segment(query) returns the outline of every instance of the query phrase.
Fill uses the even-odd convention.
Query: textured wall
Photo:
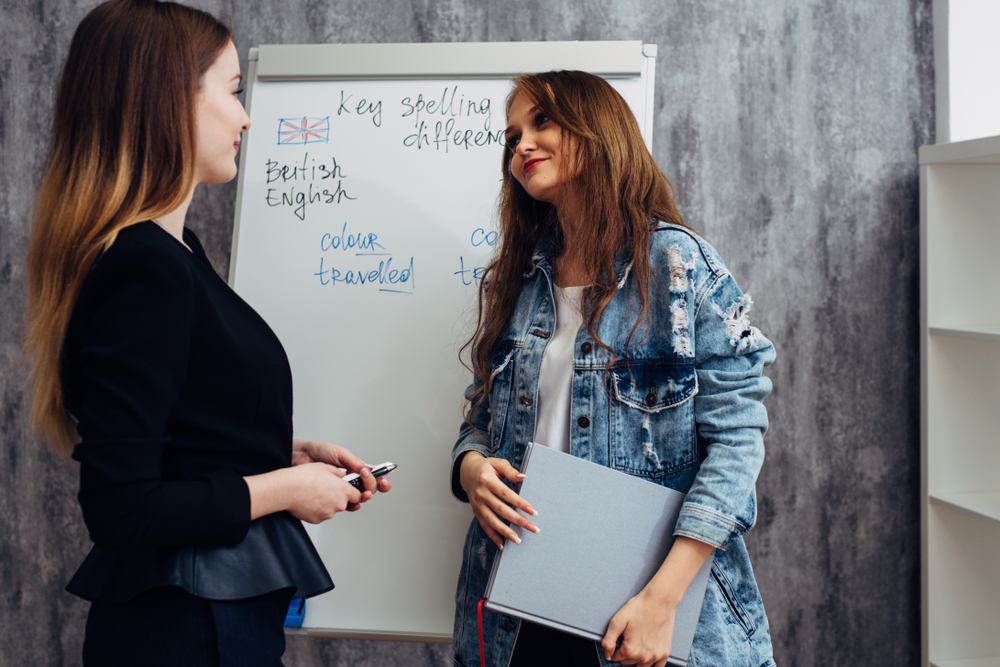
[[[918,217],[917,146],[932,141],[933,101],[930,0],[613,0],[390,0],[374,3],[351,0],[259,0],[252,7],[230,0],[197,0],[199,6],[232,18],[240,54],[261,43],[640,39],[658,45],[654,156],[679,187],[682,211],[721,251],[741,285],[757,299],[752,317],[777,346],[766,465],[758,485],[761,520],[747,538],[771,621],[779,666],[919,664],[918,377]],[[24,300],[24,256],[33,192],[39,178],[57,76],[74,26],[94,2],[0,0],[0,151],[0,622],[0,667],[77,665],[86,606],[61,590],[89,545],[75,502],[75,472],[32,442],[18,345]],[[292,638],[286,660],[289,667],[324,665],[445,665],[451,663],[449,646]],[[227,274],[235,186],[201,188],[189,216],[221,274]]]

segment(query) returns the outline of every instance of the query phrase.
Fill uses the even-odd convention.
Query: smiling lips
[[[540,163],[546,159],[544,158],[535,158],[527,161],[524,165],[522,169],[522,173],[526,175],[527,173]]]

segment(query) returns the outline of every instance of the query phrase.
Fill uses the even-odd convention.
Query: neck
[[[183,231],[187,212],[194,194],[194,187],[191,191],[179,206],[173,210],[165,214],[159,215],[154,221],[179,241],[186,246],[183,240]]]

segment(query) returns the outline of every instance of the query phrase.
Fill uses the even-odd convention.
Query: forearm
[[[294,505],[296,486],[292,482],[289,468],[283,468],[266,473],[244,477],[250,496],[250,519],[254,520],[266,515],[287,510]]]
[[[321,462],[306,463],[243,478],[249,491],[251,520],[280,511],[287,511],[298,518],[311,523],[319,523],[333,517],[336,513],[346,510],[355,510],[377,490],[388,491],[391,487],[387,480],[383,480],[384,486],[378,484],[367,468],[362,468],[360,462],[346,450],[342,450],[343,455],[356,462],[347,466],[360,469],[365,491],[361,491],[342,479],[345,469],[332,464]]]
[[[715,548],[710,545],[684,536],[678,536],[663,563],[642,592],[660,604],[676,608],[693,580]]]

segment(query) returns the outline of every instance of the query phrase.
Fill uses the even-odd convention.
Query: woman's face
[[[519,92],[512,102],[508,115],[508,124],[505,135],[507,146],[512,152],[510,167],[512,175],[532,198],[559,206],[560,202],[567,203],[567,197],[572,197],[573,193],[569,185],[579,170],[575,157],[578,142],[575,136],[567,132],[541,112],[532,100]]]
[[[233,42],[229,43],[202,77],[197,106],[197,150],[195,172],[195,183],[218,183],[230,181],[237,173],[235,158],[239,148],[241,133],[249,128],[250,120],[237,96],[242,80],[237,52]]]

